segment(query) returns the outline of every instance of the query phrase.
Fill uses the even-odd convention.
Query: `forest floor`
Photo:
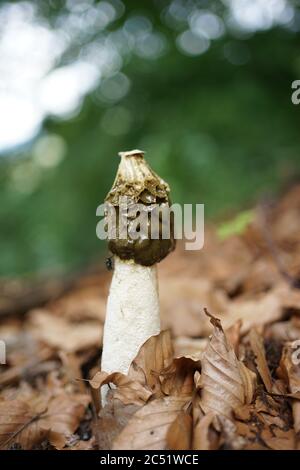
[[[204,250],[197,252],[186,252],[181,244],[159,267],[159,283],[163,332],[159,335],[152,337],[144,344],[126,376],[118,373],[109,375],[99,371],[105,307],[111,274],[103,269],[91,271],[74,279],[38,282],[32,286],[17,280],[3,281],[0,292],[0,339],[6,343],[7,362],[0,367],[0,448],[11,449],[214,449],[300,449],[300,186],[295,186],[275,203],[254,208],[252,221],[238,233],[221,239],[215,226],[207,228]],[[115,384],[110,390],[107,405],[101,409],[99,402],[99,389],[104,383]]]

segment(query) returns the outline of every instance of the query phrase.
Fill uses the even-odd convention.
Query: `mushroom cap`
[[[159,215],[158,227],[159,233],[154,240],[151,236],[151,215],[154,205],[159,205],[164,210],[169,208],[170,204],[169,194],[170,190],[168,184],[153,171],[145,160],[143,151],[139,150],[134,150],[119,153],[121,160],[114,183],[105,200],[115,208],[117,213],[116,222],[116,238],[109,239],[109,250],[124,260],[132,260],[137,263],[146,266],[150,266],[160,261],[175,249],[174,228],[174,220],[172,212],[168,221],[170,234],[169,238],[163,240],[162,235],[164,224],[163,225],[162,215]],[[120,217],[120,207],[125,197],[129,206],[137,203],[141,205],[142,215],[147,222],[147,227],[142,231],[138,237],[134,239],[130,236],[130,232],[135,223],[135,219],[128,217],[127,222],[127,238],[123,239],[119,235],[118,229]]]

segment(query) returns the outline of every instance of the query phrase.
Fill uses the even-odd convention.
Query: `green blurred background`
[[[206,217],[220,219],[250,206],[264,193],[278,190],[299,175],[300,107],[291,103],[291,83],[300,77],[300,2],[285,0],[170,0],[144,1],[43,0],[0,3],[0,276],[11,276],[70,271],[94,262],[106,251],[105,244],[96,238],[96,209],[110,188],[118,165],[117,151],[138,148],[145,150],[151,166],[171,184],[173,201],[184,203],[205,203]]]

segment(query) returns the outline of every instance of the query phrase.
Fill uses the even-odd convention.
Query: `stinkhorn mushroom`
[[[155,237],[155,229],[151,231],[151,213],[155,207],[170,208],[169,185],[151,170],[144,158],[144,152],[137,150],[119,153],[121,160],[114,183],[106,198],[106,202],[116,211],[116,218],[114,222],[116,228],[115,237],[108,237],[109,247],[114,256],[114,270],[107,303],[101,366],[102,371],[127,373],[132,362],[144,342],[151,336],[160,333],[160,318],[157,273],[157,264],[175,248],[174,225],[172,214],[167,222],[169,226],[169,237],[163,238],[162,234],[163,228],[166,224],[160,213]],[[127,207],[131,208],[133,204],[139,204],[139,216],[144,213],[146,224],[146,231],[137,226],[137,216],[130,215],[130,210],[125,219],[127,232],[125,237],[120,234],[119,222],[123,214],[122,202],[126,197]],[[137,235],[134,236],[133,227],[135,227]],[[108,223],[110,215],[108,210],[107,217]]]

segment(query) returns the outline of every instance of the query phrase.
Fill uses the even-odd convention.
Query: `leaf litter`
[[[0,337],[7,344],[7,364],[0,366],[0,449],[50,449],[69,450],[112,449],[172,449],[176,450],[257,449],[300,449],[300,341],[300,241],[300,186],[295,186],[271,207],[254,209],[248,222],[235,232],[233,223],[228,233],[210,225],[207,229],[205,248],[199,252],[185,252],[182,246],[160,266],[159,275],[163,332],[148,339],[142,347],[126,375],[116,372],[109,374],[99,369],[105,308],[111,274],[96,268],[81,276],[66,289],[58,289],[59,294],[39,304],[28,310],[22,307],[19,294],[14,300],[13,289],[9,301],[9,309],[0,306]],[[100,408],[100,388],[105,385],[110,387],[106,403]],[[22,291],[22,282],[18,279],[18,292]]]

